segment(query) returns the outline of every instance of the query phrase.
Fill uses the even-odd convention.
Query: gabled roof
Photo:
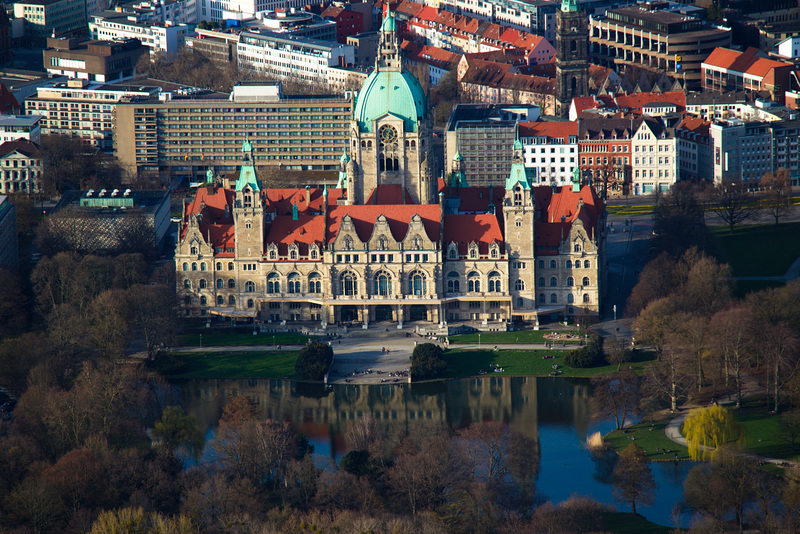
[[[701,118],[690,115],[686,115],[681,122],[676,128],[677,135],[686,138],[692,138],[696,136],[703,138],[708,138],[709,136],[711,121],[706,121]]]
[[[678,113],[685,111],[686,101],[686,95],[682,92],[666,92],[662,93],[656,92],[642,92],[627,95],[619,94],[613,97],[619,109],[623,111],[638,114],[642,114],[642,107],[658,103],[666,103],[675,104]]]
[[[542,208],[541,219],[535,222],[535,244],[537,248],[537,254],[558,254],[557,250],[551,250],[560,244],[568,235],[573,222],[580,219],[590,239],[596,239],[595,231],[599,220],[604,214],[605,206],[592,187],[585,185],[577,192],[573,191],[571,186],[564,186],[554,191],[550,186],[541,186],[533,188],[537,206]]]
[[[397,184],[384,184],[376,186],[372,191],[364,204],[392,205],[390,204],[413,204],[413,200],[408,190]]]
[[[590,118],[581,118],[579,129],[579,141],[588,139],[593,140],[603,139],[610,140],[615,138],[621,140],[630,139],[633,133],[640,125],[642,116],[633,118],[608,118],[604,117]]]
[[[19,103],[13,94],[4,84],[0,84],[0,114],[11,114],[17,112],[20,107]]]
[[[299,215],[295,221],[292,216],[283,215],[275,217],[273,221],[268,225],[268,232],[265,240],[265,244],[276,244],[278,248],[278,254],[284,256],[288,254],[288,245],[295,243],[300,246],[300,256],[308,256],[308,245],[316,243],[321,247],[324,239],[324,215]]]
[[[41,159],[42,155],[38,147],[31,141],[24,139],[20,139],[12,141],[7,141],[1,144],[0,145],[0,157],[5,157],[16,151],[20,154],[30,159]]]
[[[223,249],[222,253],[216,256],[234,255],[225,251],[234,247],[234,230],[231,207],[235,197],[235,191],[217,186],[198,187],[194,200],[185,206],[183,221],[180,238],[183,239],[188,231],[190,219],[195,216],[198,223],[198,228],[204,240],[214,249]]]
[[[409,60],[428,64],[443,69],[448,70],[458,63],[460,56],[456,54],[438,47],[424,45],[410,41],[403,41],[401,45],[404,55]]]
[[[513,66],[506,64],[473,59],[459,82],[463,83],[486,86],[506,90],[515,90],[543,94],[555,94],[555,80],[543,77],[512,73]]]
[[[284,189],[265,189],[264,196],[267,211],[273,211],[278,215],[291,215],[293,205],[297,205],[299,212],[307,214],[321,213],[323,210],[323,203],[324,199],[323,190],[318,188],[314,188],[309,190],[310,203],[306,203],[306,190],[303,188],[288,188]],[[328,205],[335,205],[337,200],[343,197],[343,190],[334,188],[328,188]]]

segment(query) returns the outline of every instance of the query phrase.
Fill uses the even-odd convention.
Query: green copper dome
[[[382,22],[381,26],[380,31],[389,31],[393,32],[397,30],[394,14],[388,11]]]
[[[381,71],[375,70],[367,79],[363,85],[357,99],[354,116],[362,132],[373,132],[373,121],[388,113],[398,116],[404,120],[405,132],[417,132],[417,122],[425,118],[426,98],[424,91],[415,76],[405,70],[401,72],[393,71]]]

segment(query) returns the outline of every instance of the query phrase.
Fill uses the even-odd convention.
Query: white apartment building
[[[678,165],[677,158],[677,141],[674,128],[665,128],[658,119],[644,117],[632,137],[631,146],[633,154],[631,169],[631,193],[635,195],[644,194],[651,194],[657,191],[666,192],[676,182]]]
[[[796,59],[800,58],[800,36],[795,36],[793,37],[789,37],[779,42],[776,46],[776,50],[777,54],[783,57],[791,59]]]
[[[199,21],[198,16],[198,0],[138,0],[121,5],[118,9],[124,12],[137,15],[139,21],[147,21],[159,23],[183,24],[194,25]]]
[[[572,183],[574,169],[578,164],[578,122],[529,122],[518,124],[519,139],[522,144],[525,167],[530,170],[529,175],[533,177],[534,183],[542,185],[568,185]]]
[[[257,13],[275,11],[280,9],[288,11],[292,9],[300,10],[308,3],[300,0],[197,0],[199,7],[199,20],[210,21],[221,21],[226,19],[232,14],[241,14],[253,16]]]
[[[38,88],[37,95],[26,100],[26,110],[29,117],[35,117],[38,122],[41,118],[41,130],[43,134],[76,136],[82,138],[105,152],[113,152],[113,118],[117,103],[125,97],[158,95],[160,87],[137,84],[90,84],[85,80],[71,80],[66,83],[54,83]]]
[[[353,65],[354,59],[354,48],[350,45],[333,42],[283,35],[275,32],[263,31],[259,33],[251,32],[241,32],[237,47],[238,65],[240,69],[267,73],[282,78],[292,78],[318,82],[328,80],[328,67]]]
[[[168,55],[175,54],[182,45],[190,27],[185,24],[174,24],[170,22],[157,22],[142,20],[137,14],[112,11],[104,11],[91,17],[89,24],[89,29],[93,39],[104,40],[111,40],[129,38],[135,38],[140,40],[142,44],[150,48],[151,53],[164,53]]]
[[[30,141],[37,144],[41,143],[41,131],[40,122],[43,117],[29,113],[26,115],[0,115],[0,143],[22,139]]]

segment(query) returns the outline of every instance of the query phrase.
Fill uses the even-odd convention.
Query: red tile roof
[[[618,108],[624,111],[637,114],[642,114],[642,108],[648,105],[658,103],[670,103],[675,105],[679,113],[685,111],[686,101],[686,96],[684,92],[679,91],[661,93],[655,92],[648,92],[634,93],[627,95],[619,94],[614,97]]]
[[[10,92],[4,84],[0,84],[0,114],[13,114],[19,110],[20,106],[12,92]]]
[[[26,139],[18,139],[13,141],[7,141],[0,144],[0,157],[4,157],[16,151],[25,156],[31,159],[41,159],[42,155],[38,147],[32,142]]]
[[[760,57],[758,57],[759,50],[755,48],[749,48],[743,52],[732,50],[726,48],[718,47],[713,51],[703,63],[705,65],[742,73],[746,73],[758,77],[765,77],[772,69],[780,67],[791,67],[791,64]]]
[[[468,251],[468,245],[472,242],[478,243],[479,254],[485,256],[489,254],[489,244],[496,242],[502,244],[503,236],[497,216],[489,214],[452,214],[444,216],[444,239],[445,245],[453,242],[458,245],[459,254],[466,255]]]
[[[233,221],[230,209],[233,203],[234,191],[215,186],[211,187],[204,186],[197,189],[197,192],[193,201],[185,206],[181,239],[187,234],[189,220],[193,214],[197,217],[200,232],[206,240],[210,240],[210,245],[216,249],[223,249],[223,255],[228,254],[225,250],[234,247],[234,234]]]
[[[395,240],[401,241],[405,238],[411,219],[415,214],[419,214],[422,219],[428,238],[435,242],[439,242],[440,208],[439,204],[429,204],[425,205],[348,205],[336,206],[330,209],[328,224],[328,242],[334,242],[343,218],[348,214],[353,221],[357,234],[362,241],[367,241],[371,237],[376,220],[381,214],[386,217],[392,234]]]
[[[398,184],[382,184],[373,189],[365,203],[366,204],[391,205],[394,204],[413,204],[413,200],[408,190],[404,190],[402,186]],[[402,199],[405,195],[405,201]]]
[[[308,246],[316,242],[322,248],[324,237],[324,215],[298,215],[298,219],[294,221],[292,216],[277,216],[268,226],[268,232],[265,242],[277,244],[278,248],[278,255],[283,256],[288,255],[288,246],[295,242],[298,246],[300,256],[308,256]]]
[[[569,136],[578,136],[578,123],[570,121],[556,122],[551,122],[525,122],[519,124],[519,137],[545,137],[559,139],[563,139],[567,143]]]
[[[448,51],[437,47],[424,45],[411,41],[406,41],[401,42],[401,48],[406,58],[410,60],[431,65],[443,69],[450,70],[460,59],[460,55]]]
[[[603,201],[596,194],[595,190],[588,185],[582,187],[579,192],[573,192],[571,186],[563,186],[554,192],[552,188],[547,186],[534,187],[534,193],[537,207],[542,207],[542,219],[535,223],[535,243],[537,247],[545,247],[545,249],[537,249],[538,254],[557,254],[557,250],[551,250],[567,237],[572,223],[577,219],[581,220],[590,238],[595,238],[595,230],[599,220],[603,215],[605,207]]]

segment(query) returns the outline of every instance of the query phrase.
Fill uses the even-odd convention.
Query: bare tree
[[[772,216],[776,225],[779,223],[780,218],[787,215],[793,207],[791,200],[792,186],[790,172],[788,169],[779,169],[775,173],[769,172],[764,174],[760,183],[761,188],[765,191],[765,195],[762,201],[762,206],[765,212]]]
[[[747,192],[747,187],[742,181],[732,181],[726,178],[720,183],[715,185],[712,195],[712,199],[715,203],[714,214],[728,226],[732,233],[736,225],[743,223],[749,220],[753,220],[758,218],[760,214],[751,194]]]
[[[594,395],[592,401],[597,415],[603,418],[613,417],[618,431],[622,429],[629,418],[638,414],[641,397],[642,378],[633,372],[625,372],[602,375],[592,378],[592,384],[594,388]]]
[[[724,373],[726,384],[729,376],[734,376],[736,390],[736,408],[741,408],[742,398],[741,371],[748,364],[753,346],[753,342],[749,325],[752,319],[748,307],[734,307],[717,312],[710,320],[711,334],[713,341],[709,346],[715,351],[722,353]]]

